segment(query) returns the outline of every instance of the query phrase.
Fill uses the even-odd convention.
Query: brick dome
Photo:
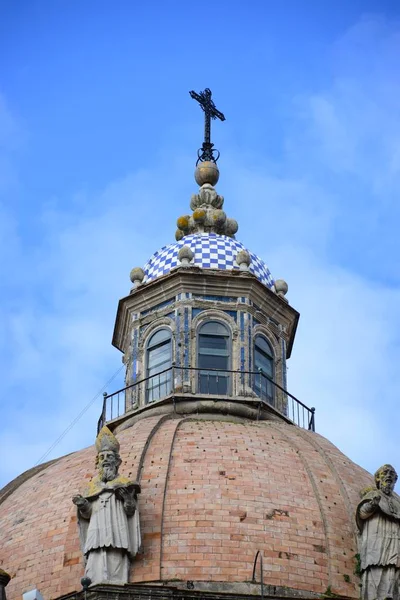
[[[357,577],[353,574],[357,549],[354,515],[360,489],[371,484],[372,476],[353,463],[328,441],[319,435],[288,424],[269,421],[250,421],[214,415],[195,417],[148,416],[118,434],[122,458],[121,473],[141,482],[140,517],[143,539],[143,552],[134,559],[130,579],[132,583],[163,583],[186,588],[188,581],[193,582],[194,590],[223,591],[237,593],[259,593],[259,586],[250,583],[255,553],[260,550],[263,556],[265,585],[294,590],[319,594],[328,591],[356,599],[359,594]],[[54,461],[42,470],[29,472],[5,489],[0,510],[2,541],[0,552],[0,564],[13,577],[7,588],[8,600],[19,598],[28,587],[35,585],[47,600],[79,589],[84,567],[79,546],[76,510],[70,499],[94,473],[95,449],[91,447]]]

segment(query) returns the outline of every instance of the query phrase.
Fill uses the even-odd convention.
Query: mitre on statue
[[[117,439],[107,426],[103,426],[98,435],[95,442],[96,448],[98,453],[106,451],[111,451],[119,454],[120,445]]]

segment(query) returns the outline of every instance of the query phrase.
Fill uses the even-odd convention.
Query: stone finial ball
[[[282,279],[279,279],[275,281],[275,289],[278,295],[282,295],[284,296],[287,294],[288,290],[288,285],[286,281]]]
[[[196,223],[204,223],[207,213],[205,212],[207,211],[202,208],[197,208],[193,213],[193,218]]]
[[[238,224],[236,220],[231,218],[228,218],[226,221],[226,233],[228,236],[232,236],[233,235],[238,231]]]
[[[184,236],[185,235],[183,231],[179,229],[177,229],[175,233],[175,237],[176,241],[180,241]]]
[[[242,250],[240,251],[239,251],[236,257],[236,261],[239,266],[244,265],[249,266],[251,262],[251,258],[249,252],[246,250]]]
[[[195,179],[197,183],[200,187],[207,183],[212,185],[212,186],[216,185],[219,179],[219,170],[215,162],[209,161],[203,161],[205,162],[200,162],[196,169],[195,174]]]
[[[142,282],[144,278],[145,274],[142,268],[138,267],[131,269],[130,275],[130,279],[132,283],[138,282]]]
[[[189,226],[189,223],[190,215],[183,215],[177,219],[177,228],[183,231],[187,231]]]
[[[226,214],[223,210],[219,209],[215,209],[210,211],[210,219],[216,227],[223,227],[227,219]]]
[[[184,263],[188,263],[193,259],[194,255],[193,251],[191,249],[188,245],[183,245],[185,246],[182,246],[178,253],[178,258],[180,262]]]

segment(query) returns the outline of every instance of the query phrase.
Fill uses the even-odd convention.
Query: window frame
[[[168,326],[162,325],[151,332],[146,340],[144,347],[145,397],[145,405],[152,404],[168,396],[172,391],[172,377],[173,355],[173,335],[172,331]],[[169,365],[157,372],[150,375],[149,370],[155,367],[150,367],[150,355],[151,351],[169,343]],[[149,382],[165,369],[170,369],[163,374],[163,381],[158,385],[159,389],[157,397],[153,397],[155,387],[149,387]],[[151,346],[151,341],[156,335],[164,330],[168,334],[165,339]],[[165,394],[160,393],[160,389],[165,385]]]
[[[231,369],[232,371],[232,350],[233,346],[232,339],[232,331],[230,325],[224,321],[213,316],[212,317],[202,320],[197,327],[196,344],[196,361],[197,373],[196,393],[207,395],[227,396],[231,396],[232,384]],[[226,349],[227,368],[220,370],[226,380],[226,390],[221,393],[210,394],[201,390],[201,379],[202,371],[207,372],[207,367],[203,368],[200,367],[201,343],[201,336],[207,336],[212,337],[213,335],[216,337],[227,338]],[[201,332],[206,326],[214,323],[222,327],[225,331],[226,335],[221,334],[203,333]],[[217,387],[219,384],[218,371],[210,371],[208,372],[216,375],[210,375],[217,378]],[[213,356],[210,352],[208,356]],[[203,353],[204,356],[208,355]]]
[[[252,388],[261,399],[264,400],[273,406],[275,406],[276,398],[275,384],[274,386],[276,371],[275,358],[275,354],[273,346],[267,336],[263,332],[258,332],[254,335],[253,342],[253,357],[254,371]],[[256,373],[256,348],[258,348],[258,352],[263,355],[271,361],[271,375],[259,368]],[[272,382],[270,385],[272,394],[268,395],[268,383],[265,381],[265,393],[263,394],[264,385],[261,385],[262,377],[263,376],[268,380]],[[261,346],[257,346],[257,338],[260,338],[267,346],[271,354],[268,354]],[[258,377],[260,381],[260,385],[257,386]]]

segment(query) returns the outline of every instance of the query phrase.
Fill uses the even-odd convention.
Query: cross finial
[[[222,121],[226,120],[224,114],[218,111],[214,103],[211,98],[212,94],[211,89],[207,88],[203,92],[197,93],[193,91],[189,92],[192,98],[199,102],[205,116],[205,122],[204,141],[201,148],[198,151],[198,158],[197,163],[207,161],[211,161],[215,163],[218,159],[220,155],[219,151],[213,148],[214,144],[212,143],[210,138],[211,134],[211,119],[219,118]],[[217,152],[216,156],[213,155]]]

